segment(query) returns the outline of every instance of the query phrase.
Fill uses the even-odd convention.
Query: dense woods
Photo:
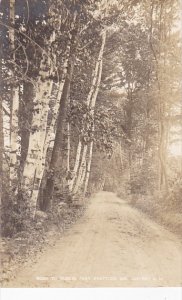
[[[127,199],[134,205],[148,213],[163,211],[177,215],[181,213],[182,205],[182,116],[181,55],[180,0],[144,0],[140,1],[100,0],[96,1],[90,0],[1,0],[0,5],[1,66],[0,91],[0,162],[1,224],[1,235],[11,236],[33,225],[37,215],[42,211],[45,215],[57,211],[63,201],[69,205],[82,205],[87,196],[100,190],[112,191]]]

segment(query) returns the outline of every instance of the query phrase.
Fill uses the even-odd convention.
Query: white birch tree
[[[102,37],[102,42],[98,57],[93,74],[93,78],[92,83],[87,99],[86,103],[88,108],[89,108],[93,111],[92,115],[94,115],[94,109],[100,84],[102,72],[101,67],[100,68],[103,57],[103,55],[106,39],[106,31],[105,29],[101,35]],[[70,190],[73,190],[73,193],[76,193],[78,191],[80,184],[80,180],[83,173],[83,169],[86,168],[86,164],[84,160],[86,160],[87,149],[87,145],[82,145],[81,137],[79,137],[79,140],[77,148],[75,163],[73,173],[73,177],[70,184]],[[82,159],[81,157],[81,153],[82,147],[83,146],[83,150]],[[75,182],[75,187],[73,188],[74,184]],[[80,164],[80,169],[79,166],[79,162]],[[77,175],[78,172],[78,177]]]
[[[17,176],[18,163],[17,156],[19,147],[18,136],[19,125],[18,122],[19,98],[19,86],[16,82],[15,74],[14,73],[12,69],[11,70],[11,75],[14,81],[12,84],[11,93],[11,101],[10,105],[11,105],[10,127],[10,186],[14,185],[13,184],[13,183],[17,184]],[[10,7],[9,11],[10,19],[9,35],[10,45],[10,51],[13,53],[11,58],[13,64],[16,64],[15,43],[15,0],[10,0]]]
[[[100,51],[96,65],[92,84],[87,100],[87,104],[91,111],[91,114],[94,121],[94,111],[97,98],[101,81],[102,71],[102,64],[104,49],[106,41],[106,30],[104,30],[102,34],[102,42]],[[75,187],[73,188],[73,192],[74,194],[78,192],[78,191],[81,187],[84,180],[83,175],[83,174],[87,176],[87,177],[89,181],[89,176],[86,171],[86,159],[88,147],[88,143],[83,146],[83,152],[77,179],[76,180]],[[91,157],[89,157],[90,164],[91,164]],[[92,155],[91,151],[90,154]],[[94,146],[90,147],[93,148],[93,147]]]

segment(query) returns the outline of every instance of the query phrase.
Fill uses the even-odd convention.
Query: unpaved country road
[[[36,263],[22,270],[13,281],[8,283],[7,287],[120,287],[128,287],[181,286],[182,276],[182,258],[181,245],[177,237],[149,219],[144,215],[111,193],[105,192],[101,192],[94,197],[89,205],[85,214],[61,239],[57,241],[56,245],[47,249],[42,255]]]

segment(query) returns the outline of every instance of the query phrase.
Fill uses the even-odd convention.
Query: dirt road
[[[94,197],[89,205],[85,215],[57,242],[55,246],[46,250],[35,264],[26,268],[19,273],[15,279],[8,284],[9,287],[120,287],[146,287],[181,286],[182,276],[182,258],[181,245],[177,237],[146,217],[146,216],[128,205],[128,204],[111,193],[105,192],[101,192]]]

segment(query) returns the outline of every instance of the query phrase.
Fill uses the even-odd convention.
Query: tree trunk
[[[88,186],[90,174],[91,166],[92,159],[93,147],[93,141],[91,141],[90,146],[89,156],[88,161],[86,173],[86,175],[84,189],[84,194],[86,194]]]
[[[42,112],[41,125],[39,133],[39,141],[42,142],[39,146],[38,158],[36,161],[36,166],[34,180],[33,188],[31,196],[31,204],[34,208],[34,210],[35,210],[39,192],[39,190],[43,174],[45,166],[45,159],[43,151],[44,144],[43,141],[45,140],[47,123],[48,113],[49,107],[48,103],[45,103],[42,107]],[[50,92],[51,92],[52,88],[52,85],[50,88]],[[50,93],[49,94],[50,97]]]
[[[44,167],[44,163],[42,162],[44,141],[45,141],[46,133],[47,122],[49,106],[49,101],[53,83],[52,79],[47,79],[47,76],[52,73],[51,62],[49,58],[43,53],[43,58],[41,62],[40,68],[39,77],[37,81],[37,85],[33,102],[34,108],[33,106],[34,111],[33,116],[29,141],[29,144],[26,161],[24,165],[23,176],[23,186],[25,190],[28,194],[30,198],[30,204],[29,202],[31,212],[29,213],[34,215],[35,211],[38,194],[42,173]],[[47,68],[50,70],[48,75]]]
[[[44,194],[43,189],[44,183],[43,185],[44,174],[46,163],[47,152],[51,144],[51,148],[55,147],[54,146],[54,140],[52,140],[54,135],[56,122],[58,118],[59,103],[62,95],[63,89],[65,82],[65,78],[67,73],[68,63],[68,58],[66,58],[63,67],[63,74],[61,82],[59,84],[57,94],[56,101],[55,105],[53,109],[52,119],[50,124],[48,128],[47,126],[46,133],[46,135],[44,144],[43,149],[42,162],[41,167],[42,165],[42,170],[40,174],[40,177],[39,190],[37,194],[37,195],[40,194],[42,195],[40,198],[41,203],[43,203],[43,194]],[[68,55],[70,55],[70,45],[69,47],[68,45],[67,50]],[[41,192],[40,190],[41,187]]]
[[[102,57],[99,64],[98,73],[99,71],[98,76],[95,92],[93,94],[92,98],[90,102],[91,113],[92,113],[94,119],[94,111],[97,98],[99,90],[101,80],[102,72]],[[88,183],[90,172],[92,157],[93,141],[91,141],[90,144],[90,148],[89,159],[87,168],[87,172],[86,169],[86,161],[82,168],[82,165],[80,165],[80,172],[83,173],[85,172],[86,174],[86,179],[84,191],[85,194],[88,184]],[[81,181],[77,184],[79,184],[81,188],[81,186],[84,180],[84,178],[82,179],[79,180]],[[106,35],[104,35],[103,38],[103,43],[105,46],[105,41]],[[93,133],[94,131],[94,124],[93,126]]]
[[[72,56],[69,62],[68,70],[63,90],[62,96],[60,100],[59,115],[58,113],[57,127],[54,145],[51,158],[49,169],[49,176],[47,180],[43,205],[43,209],[46,210],[51,206],[54,188],[55,179],[56,175],[58,161],[60,154],[60,148],[63,142],[64,128],[64,123],[66,115],[66,108],[70,90],[70,86],[73,73],[74,65],[74,59]]]
[[[33,99],[34,93],[32,84],[28,82],[24,82],[23,87],[23,92],[22,101],[20,101],[20,122],[21,148],[21,152],[20,165],[21,173],[23,172],[24,166],[26,159],[28,151],[29,143],[30,132],[33,115],[32,110],[33,112]]]
[[[34,217],[41,182],[43,175],[44,171],[47,148],[49,144],[50,136],[49,131],[47,135],[47,126],[49,107],[50,98],[53,88],[53,81],[52,76],[55,66],[55,61],[53,62],[51,58],[51,49],[49,44],[51,44],[55,41],[56,35],[56,29],[60,28],[60,26],[62,19],[58,18],[56,21],[55,29],[50,36],[49,40],[47,41],[48,51],[42,53],[42,59],[40,63],[40,69],[35,91],[35,95],[33,103],[34,107],[33,106],[34,112],[32,122],[31,131],[29,140],[29,144],[26,161],[24,165],[23,178],[23,186],[25,190],[30,196],[30,201],[29,205],[31,210],[30,214]],[[53,20],[55,17],[54,5],[49,7],[49,11]],[[54,126],[54,121],[52,124],[51,131]],[[58,111],[55,111],[56,116]]]
[[[0,206],[2,202],[3,186],[3,158],[4,144],[3,127],[3,114],[2,103],[2,99],[0,96]]]
[[[68,193],[72,192],[71,191],[70,186],[72,179],[70,175],[71,175],[70,168],[70,159],[71,145],[70,141],[71,139],[71,135],[70,124],[68,120],[67,125],[67,178],[66,176],[67,183]]]
[[[106,41],[106,30],[104,30],[102,34],[102,42],[101,47],[99,53],[98,60],[97,60],[95,68],[93,74],[93,79],[91,88],[87,98],[87,105],[92,107],[94,104],[92,96],[93,96],[95,90],[96,88],[97,90],[100,85],[98,78],[98,72],[100,77],[102,74],[102,68],[101,66],[103,58],[103,54]],[[98,70],[100,69],[101,71]],[[93,101],[93,104],[90,103],[92,103]]]
[[[100,86],[102,74],[103,64],[103,53],[106,40],[106,31],[104,31],[103,36],[102,45],[101,50],[102,48],[102,55],[99,62],[98,72],[98,76],[95,88],[95,90],[90,101],[90,104],[89,105],[92,111],[91,111],[94,117],[94,111],[97,98]]]
[[[18,164],[17,155],[19,147],[18,135],[19,127],[18,117],[19,105],[19,87],[13,87],[12,92],[12,98],[11,113],[11,117],[10,136],[10,185],[17,184],[17,176]]]
[[[55,106],[53,110],[53,114],[50,126],[49,127],[47,130],[46,135],[44,146],[44,149],[43,158],[45,161],[47,152],[48,149],[50,144],[51,138],[55,131],[55,127],[57,119],[58,119],[58,115],[60,100],[62,96],[64,86],[67,73],[69,59],[70,53],[70,43],[68,43],[67,50],[67,56],[64,63],[63,68],[63,74],[62,79],[58,87],[57,97]]]
[[[69,186],[70,191],[74,190],[73,189],[73,186],[76,178],[79,167],[81,154],[82,146],[81,140],[79,139],[77,148],[75,162],[73,172],[73,177],[70,181]]]
[[[102,42],[99,54],[98,59],[96,63],[95,69],[93,74],[94,74],[91,88],[87,98],[87,104],[90,108],[91,109],[91,113],[93,116],[94,118],[94,111],[98,93],[100,85],[102,73],[103,58],[103,54],[106,41],[106,30],[104,30],[102,34]],[[86,157],[87,153],[88,145],[84,145],[83,149],[82,160],[82,161],[80,165],[78,176],[76,182],[74,190],[73,188],[73,193],[77,193],[77,192],[81,187],[82,184],[84,180],[84,177],[82,181],[82,177],[85,172],[86,174]],[[75,178],[76,180],[76,176],[75,174]]]
[[[57,172],[58,172],[58,162],[60,154],[60,149],[63,142],[64,130],[64,125],[66,114],[66,110],[70,92],[70,87],[74,68],[76,51],[78,40],[77,42],[78,34],[78,28],[77,19],[78,15],[76,11],[75,11],[73,19],[71,26],[70,41],[69,56],[67,70],[64,84],[60,99],[59,109],[58,114],[56,125],[56,131],[54,145],[51,158],[48,177],[46,182],[46,186],[44,191],[43,210],[46,210],[50,208],[52,204],[52,199],[54,190],[54,186]]]
[[[73,194],[76,194],[81,187],[81,180],[86,168],[86,158],[88,146],[87,144],[85,145],[84,146],[82,156],[82,157],[79,170],[78,173],[78,174],[75,186],[73,190]]]
[[[83,188],[83,184],[85,179],[87,168],[87,162],[85,159],[84,165],[82,171],[80,182],[80,184],[81,190]]]
[[[70,150],[71,152],[70,137],[71,132],[70,129],[70,124],[68,120],[67,127],[67,172],[71,171],[70,170]]]
[[[19,125],[18,119],[19,103],[19,86],[15,81],[15,75],[13,71],[11,69],[11,74],[13,79],[14,77],[14,82],[12,83],[11,96],[11,107],[10,128],[10,186],[17,184],[18,169],[18,165],[17,154],[19,147],[18,137]],[[15,51],[15,32],[14,28],[15,24],[15,0],[10,0],[10,21],[11,27],[9,30],[10,50],[13,54],[12,55],[12,59],[15,63],[16,62]]]

